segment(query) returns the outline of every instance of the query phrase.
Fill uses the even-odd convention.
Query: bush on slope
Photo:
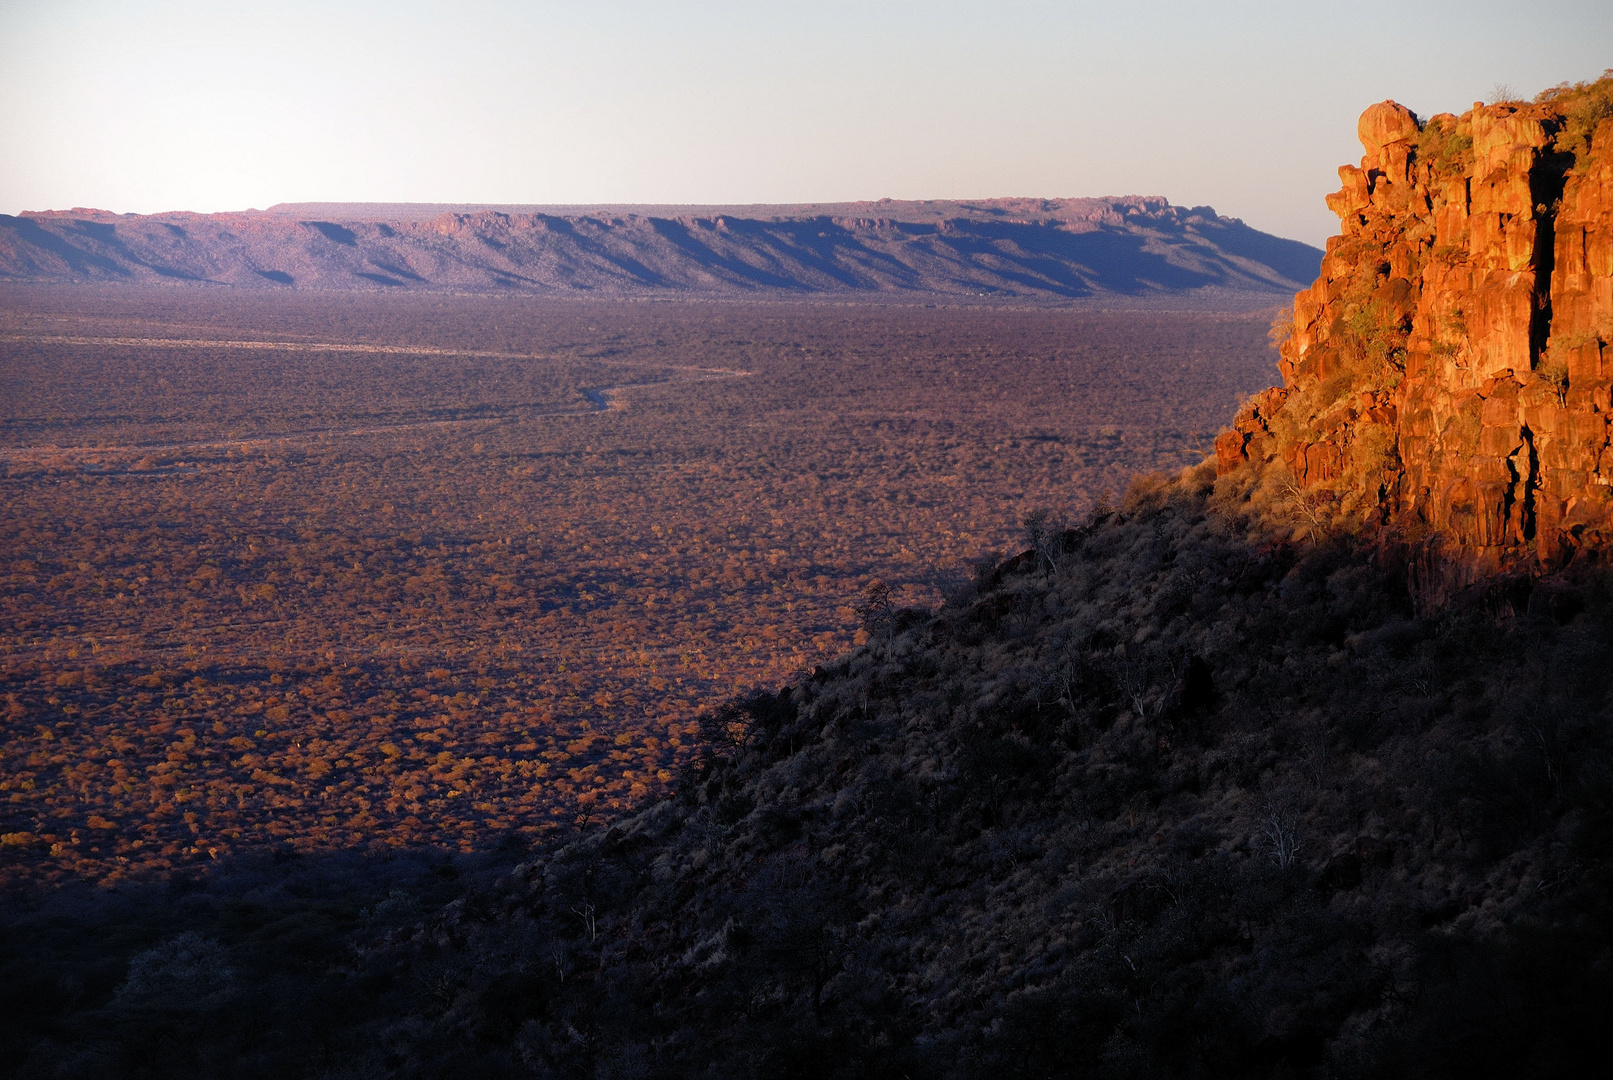
[[[1344,545],[1264,543],[1239,513],[1239,494],[1204,469],[1138,482],[1121,511],[1097,516],[1042,553],[1011,560],[936,613],[890,612],[865,648],[777,694],[749,698],[705,719],[706,752],[683,777],[680,797],[532,861],[365,953],[356,980],[392,994],[364,1038],[387,1049],[374,1064],[402,1075],[447,1075],[455,1068],[576,1076],[1060,1076],[1551,1075],[1586,1049],[1609,1002],[1608,855],[1613,846],[1608,689],[1613,610],[1599,580],[1495,583],[1435,617],[1419,618],[1398,571]]]

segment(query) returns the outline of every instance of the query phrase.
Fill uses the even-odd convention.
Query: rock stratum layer
[[[447,208],[411,205],[300,204],[242,213],[125,215],[89,210],[0,215],[0,281],[201,284],[264,288],[508,291],[589,295],[698,294],[710,295],[919,293],[1052,299],[1169,296],[1216,293],[1232,299],[1291,292],[1315,273],[1321,253],[1307,245],[1265,234],[1205,207],[1180,208],[1159,197],[1067,200],[1011,199],[964,203],[896,202],[770,207]]]
[[[1470,572],[1552,569],[1613,540],[1613,78],[1593,83],[1559,87],[1530,102],[1504,102],[1422,120],[1392,100],[1370,107],[1359,120],[1363,160],[1339,170],[1344,187],[1326,200],[1342,221],[1341,234],[1330,239],[1318,281],[1295,297],[1291,325],[1275,326],[1283,384],[1250,400],[1216,444],[1221,474],[1258,473],[1309,521],[1433,544]]]

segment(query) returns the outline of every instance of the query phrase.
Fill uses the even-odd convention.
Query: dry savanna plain
[[[692,746],[699,712],[751,687],[775,685],[853,645],[860,626],[855,607],[872,578],[890,583],[900,604],[930,604],[979,557],[1019,546],[1026,512],[1078,513],[1137,472],[1196,461],[1242,396],[1274,381],[1264,313],[698,302],[683,303],[346,294],[244,295],[226,290],[11,287],[0,299],[0,883],[88,880],[109,884],[273,844],[296,850],[422,846],[465,851],[597,822],[663,790]]]

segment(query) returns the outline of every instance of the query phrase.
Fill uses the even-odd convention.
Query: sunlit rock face
[[[1551,569],[1613,542],[1613,345],[1613,78],[1544,93],[1538,101],[1477,105],[1462,115],[1439,114],[1424,122],[1394,101],[1373,105],[1360,117],[1361,163],[1340,167],[1342,188],[1326,200],[1342,220],[1313,285],[1295,296],[1291,327],[1279,324],[1282,384],[1250,401],[1217,443],[1218,469],[1224,476],[1254,465],[1326,509],[1338,525],[1433,542],[1470,570]]]

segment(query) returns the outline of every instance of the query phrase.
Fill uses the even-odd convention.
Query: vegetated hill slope
[[[1346,543],[1273,542],[1263,524],[1282,507],[1248,502],[1249,482],[1201,468],[1136,484],[1125,502],[982,574],[937,612],[890,611],[870,595],[870,642],[833,666],[704,718],[706,752],[681,780],[678,797],[531,857],[442,907],[403,890],[367,911],[301,902],[218,875],[193,887],[178,917],[97,969],[27,945],[12,952],[58,980],[92,970],[74,993],[40,990],[7,1013],[20,1041],[39,1040],[25,1075],[147,1070],[167,1075],[791,1077],[1564,1076],[1598,1036],[1612,998],[1613,729],[1609,725],[1613,604],[1602,580],[1501,583],[1437,614],[1418,614],[1399,570]],[[6,985],[33,986],[18,959]]]
[[[1194,297],[1225,306],[1268,303],[1268,294],[1289,294],[1316,273],[1321,251],[1264,233],[1202,207],[1183,209],[1155,196],[1072,200],[1015,199],[962,203],[891,202],[790,207],[712,207],[486,208],[461,212],[412,206],[314,204],[228,214],[117,215],[92,209],[0,216],[0,280],[186,283],[278,288],[515,291],[599,295],[864,295],[899,294],[1041,299]]]

